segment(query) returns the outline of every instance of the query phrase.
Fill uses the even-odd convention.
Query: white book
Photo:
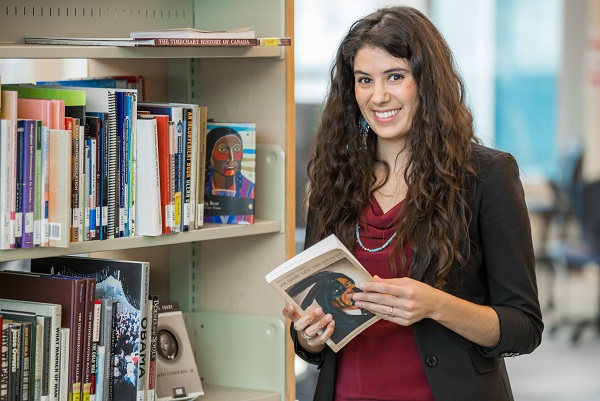
[[[106,379],[105,376],[106,351],[105,346],[101,345],[98,346],[97,357],[96,385],[96,392],[95,397],[97,401],[103,401],[104,393],[104,383]]]
[[[70,347],[70,328],[62,327],[60,330],[60,349],[59,378],[60,382],[59,387],[59,400],[62,401],[68,400],[69,388],[68,384],[69,369]]]
[[[143,183],[136,190],[136,234],[144,236],[157,236],[162,234],[162,219],[160,193],[160,182],[158,156],[157,129],[156,119],[148,116],[140,115],[137,122],[138,138],[136,142],[136,151],[137,155],[136,166],[136,175],[138,182]]]
[[[72,139],[70,130],[50,129],[49,136],[49,155],[48,174],[49,188],[48,211],[48,234],[49,246],[54,247],[68,247],[70,243],[71,189],[71,171]]]
[[[11,221],[11,198],[15,188],[11,185],[12,171],[14,165],[12,161],[13,147],[14,146],[12,133],[13,131],[13,120],[4,119],[0,121],[0,249],[5,250],[10,248],[12,234]]]
[[[318,307],[323,309],[324,314],[330,313],[335,321],[335,329],[331,337],[327,341],[327,345],[336,353],[353,338],[381,318],[372,313],[355,307],[352,302],[343,298],[348,291],[358,292],[361,283],[375,280],[336,236],[332,234],[328,237],[315,244],[284,263],[265,276],[266,280],[284,299],[287,303],[292,304],[301,316]]]

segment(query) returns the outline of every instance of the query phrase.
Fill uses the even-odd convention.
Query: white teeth
[[[375,115],[379,118],[388,118],[392,116],[397,114],[400,111],[397,109],[395,110],[388,111],[382,112],[375,112]]]

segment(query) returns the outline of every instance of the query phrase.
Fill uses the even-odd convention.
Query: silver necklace
[[[356,226],[356,233],[357,241],[360,247],[364,250],[370,253],[378,252],[382,250],[387,247],[396,236],[397,232],[393,232],[395,233],[380,247],[372,249],[365,247],[361,240],[359,232],[359,225],[357,221]]]

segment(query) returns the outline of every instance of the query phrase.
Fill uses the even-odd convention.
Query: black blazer
[[[479,176],[468,183],[468,202],[473,216],[470,224],[471,252],[465,268],[454,268],[450,274],[447,292],[474,303],[491,306],[499,316],[502,340],[492,349],[485,349],[465,339],[430,318],[412,325],[417,345],[429,384],[436,401],[501,401],[514,400],[503,358],[532,352],[540,343],[543,326],[538,298],[530,223],[516,160],[509,154],[475,144],[473,160]],[[337,355],[328,348],[318,354],[311,354],[302,349],[298,341],[298,334],[291,325],[291,333],[297,355],[308,362],[319,365],[320,371],[314,401],[333,401]],[[417,267],[411,278],[428,283],[434,282],[431,269],[425,264],[420,265],[417,254]],[[307,223],[307,238],[310,238],[313,215],[309,212]]]

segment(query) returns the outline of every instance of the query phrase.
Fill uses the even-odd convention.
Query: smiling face
[[[382,49],[368,46],[360,49],[357,53],[354,61],[355,95],[357,103],[364,117],[379,139],[392,142],[404,143],[406,135],[410,128],[413,116],[418,106],[418,95],[417,84],[412,74],[407,60],[394,57]]]

